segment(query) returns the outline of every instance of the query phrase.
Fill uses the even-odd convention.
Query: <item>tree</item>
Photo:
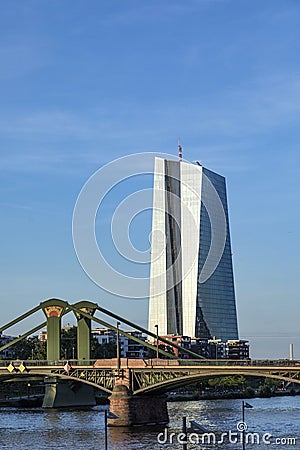
[[[31,357],[35,360],[45,360],[47,359],[47,355],[46,342],[44,341],[42,341],[36,337],[33,337],[32,339],[31,337],[32,351],[33,349]]]
[[[62,329],[61,334],[61,353],[63,358],[68,359],[77,359],[77,327],[73,326],[68,329]],[[91,336],[90,346],[91,350],[91,359],[113,358],[116,357],[116,343],[105,343],[101,345],[95,337]]]
[[[240,388],[245,386],[246,381],[245,377],[236,375],[231,376],[219,377],[212,378],[208,380],[208,383],[210,387],[227,389],[236,388]]]
[[[267,378],[265,378],[264,385],[269,388],[273,393],[282,383],[282,381],[277,379]]]
[[[32,336],[34,337],[25,338],[15,344],[11,347],[12,355],[10,359],[17,359],[24,360],[31,359],[46,360],[46,343],[39,340],[37,336]]]
[[[61,332],[61,354],[63,358],[68,359],[76,359],[77,357],[77,329],[76,325],[66,329],[62,329]]]
[[[91,359],[100,359],[111,358],[115,358],[117,354],[117,347],[115,342],[111,342],[105,343],[101,345],[95,337],[92,337],[91,342]]]
[[[261,385],[258,390],[258,395],[261,397],[270,397],[272,396],[272,392],[269,386],[263,385]]]
[[[28,339],[22,339],[22,340],[16,343],[11,347],[12,351],[12,358],[10,359],[18,359],[22,360],[31,359],[32,355],[32,351],[33,347],[31,343]]]

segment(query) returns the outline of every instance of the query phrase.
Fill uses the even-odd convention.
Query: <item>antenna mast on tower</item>
[[[182,148],[180,144],[180,135],[178,138],[178,155],[179,161],[182,161]]]

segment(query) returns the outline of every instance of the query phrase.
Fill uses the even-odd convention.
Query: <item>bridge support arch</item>
[[[47,320],[47,360],[55,361],[60,359],[60,345],[61,323],[61,318],[67,307],[67,302],[57,299],[50,299],[39,304],[45,313]]]
[[[44,378],[45,388],[45,393],[42,408],[53,408],[85,406],[96,406],[96,401],[93,387],[76,380],[64,380],[55,376],[47,376]]]

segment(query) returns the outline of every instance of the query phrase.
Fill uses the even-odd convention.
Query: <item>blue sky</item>
[[[149,1],[11,0],[1,4],[0,25],[0,116],[1,294],[1,324],[47,298],[58,297],[74,302],[83,298],[90,299],[145,326],[147,322],[147,300],[129,301],[111,296],[92,283],[80,267],[73,247],[71,230],[73,209],[82,186],[95,171],[113,159],[135,152],[156,152],[176,153],[177,137],[180,133],[185,159],[198,159],[208,168],[224,175],[227,180],[240,335],[251,340],[253,357],[288,357],[289,342],[295,343],[295,355],[300,359],[299,304],[299,216],[300,60],[300,3],[295,0],[276,1],[230,0]],[[136,227],[138,245],[145,249],[150,227],[148,214]],[[29,323],[13,330],[17,332],[28,327]],[[151,180],[147,178],[144,185],[151,186]]]

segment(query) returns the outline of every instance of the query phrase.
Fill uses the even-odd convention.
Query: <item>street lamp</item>
[[[30,393],[30,388],[31,384],[29,383],[27,383],[27,397],[29,401]]]
[[[245,408],[252,408],[254,407],[250,404],[244,401],[242,401],[242,424],[241,422],[242,427],[241,432],[242,430],[242,449],[245,450],[245,431],[247,427],[245,423]]]
[[[159,356],[159,350],[158,335],[158,326],[157,324],[155,325],[156,331],[156,357],[158,360]]]
[[[105,450],[108,450],[108,434],[107,430],[108,426],[108,418],[111,419],[118,419],[118,416],[114,414],[106,409],[105,408],[104,415],[104,424],[105,442]]]
[[[182,433],[184,437],[184,439],[182,447],[183,450],[187,450],[187,430],[186,417],[184,417],[186,416],[182,417]]]
[[[118,378],[120,374],[120,355],[119,338],[119,330],[120,322],[117,322],[117,333],[116,337],[117,353],[117,364]]]

